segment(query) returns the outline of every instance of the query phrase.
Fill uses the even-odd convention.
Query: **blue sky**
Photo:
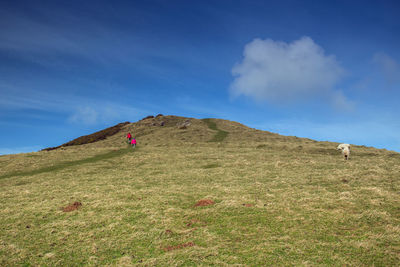
[[[201,118],[212,117],[237,121],[254,128],[295,136],[383,148],[400,152],[400,50],[400,3],[396,1],[199,1],[0,1],[0,154],[27,152],[61,144],[83,135],[126,121],[134,122],[148,115],[164,114]]]

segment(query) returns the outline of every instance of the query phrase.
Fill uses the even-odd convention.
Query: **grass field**
[[[185,130],[173,126],[183,118],[166,116],[166,127],[153,126],[154,122],[164,118],[154,118],[125,126],[124,131],[101,142],[55,150],[0,157],[0,266],[95,266],[99,265],[120,266],[138,265],[149,266],[228,266],[296,265],[309,266],[343,265],[362,266],[398,266],[400,261],[400,153],[353,145],[351,159],[345,162],[333,143],[283,136],[248,128],[238,123],[221,120],[191,120],[191,125]],[[139,139],[136,151],[124,143],[124,135],[130,130]],[[75,202],[83,204],[76,210],[66,213],[61,209]],[[195,206],[199,200],[213,200],[213,205]]]

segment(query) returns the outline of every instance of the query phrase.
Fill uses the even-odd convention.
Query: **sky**
[[[2,0],[0,7],[0,154],[24,153],[58,145],[124,121],[135,122],[146,116],[159,114],[201,118],[218,118],[240,122],[250,127],[286,135],[381,148],[400,152],[400,9],[400,1],[290,1],[286,0],[270,1],[242,0],[200,1],[152,0],[140,1],[39,1]]]

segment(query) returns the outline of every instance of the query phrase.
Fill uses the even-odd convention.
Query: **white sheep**
[[[350,144],[340,144],[339,146],[338,144],[337,150],[341,150],[343,155],[346,161],[347,159],[348,161],[350,154]]]

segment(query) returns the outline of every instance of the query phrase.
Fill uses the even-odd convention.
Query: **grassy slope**
[[[353,147],[351,160],[345,162],[335,148],[336,144],[292,137],[286,137],[247,128],[237,123],[220,120],[192,120],[192,125],[183,131],[173,126],[183,118],[169,117],[165,127],[153,126],[155,119],[144,121],[126,126],[125,131],[131,130],[138,138],[139,146],[137,150],[126,150],[123,132],[102,142],[55,151],[4,156],[0,157],[0,206],[0,265],[118,265],[129,264],[169,266],[174,265],[223,265],[227,264],[260,265],[361,265],[396,266],[400,259],[400,164],[400,156],[396,153],[364,147]],[[64,214],[60,208],[79,200],[83,205],[79,210]],[[193,207],[199,199],[213,199],[217,204],[205,207]],[[227,132],[222,139],[214,140],[221,131]],[[195,246],[182,247],[191,241]],[[42,171],[51,166],[53,171]]]

